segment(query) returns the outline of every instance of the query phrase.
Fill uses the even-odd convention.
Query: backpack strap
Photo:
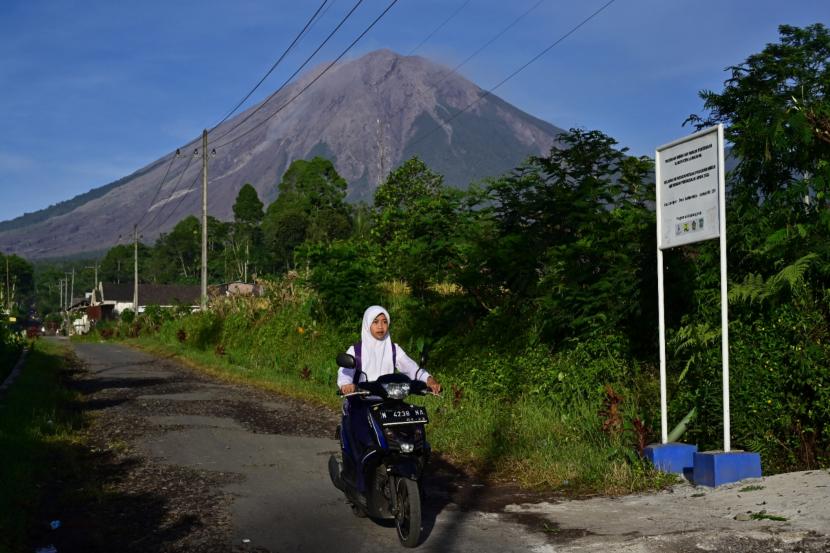
[[[353,384],[358,384],[362,373],[362,342],[359,341],[353,345],[355,361],[355,371],[353,377]]]
[[[353,378],[353,383],[358,385],[362,370],[362,342],[358,342],[353,344],[355,363],[355,370]],[[396,344],[392,341],[392,349],[393,371],[397,373],[397,362],[396,364],[397,351]]]

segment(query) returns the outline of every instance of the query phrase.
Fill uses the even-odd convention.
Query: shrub
[[[121,312],[120,316],[120,320],[126,324],[130,324],[134,321],[136,316],[134,311],[130,309],[126,309]]]
[[[218,315],[210,311],[195,313],[184,319],[183,329],[186,333],[188,339],[194,347],[202,350],[213,349],[216,344],[220,343],[222,332],[223,321]]]
[[[826,368],[830,361],[829,332],[818,309],[802,310],[791,304],[785,304],[730,321],[730,393],[731,431],[733,447],[760,452],[766,471],[773,471],[816,468],[830,463],[830,373]],[[670,413],[686,413],[693,407],[697,407],[698,417],[689,430],[691,440],[702,448],[722,448],[722,380],[720,347],[703,343],[694,348],[687,347],[686,355],[693,361],[688,367],[684,381],[673,394]]]
[[[378,287],[379,271],[369,254],[369,245],[355,241],[336,241],[328,245],[312,247],[308,252],[308,257],[313,267],[310,277],[310,282],[319,295],[318,313],[333,318],[352,320],[362,314],[366,307],[379,302],[380,294]]]

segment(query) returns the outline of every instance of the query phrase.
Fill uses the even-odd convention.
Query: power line
[[[183,170],[178,173],[178,177],[170,193],[169,197],[172,197],[178,189],[182,179],[193,159],[188,155],[188,160]],[[153,223],[164,209],[164,206],[170,201],[169,199],[160,206],[153,216],[140,230],[143,232],[150,228]],[[177,151],[173,158],[180,158],[180,150],[177,149]],[[152,209],[152,205],[148,209],[147,214]]]
[[[168,213],[168,215],[163,222],[156,226],[159,228],[162,228],[172,216],[172,215],[176,213],[183,202],[188,196],[189,192],[193,190],[198,180],[201,175],[197,172],[193,180],[188,187],[188,191],[183,193],[180,197],[179,201],[174,209]]]
[[[249,129],[237,136],[215,147],[220,148],[225,146],[245,136],[265,123],[279,113],[296,99],[315,83],[324,75],[373,28],[399,0],[393,0],[389,4],[359,36],[353,40],[351,44],[345,49],[341,53],[336,59],[331,62],[313,79],[296,94],[281,106],[277,110],[261,121]]]
[[[297,43],[309,28],[326,5],[328,0],[323,1],[299,33],[295,37],[279,58],[274,62],[270,68],[254,87],[217,123],[207,132],[211,132],[225,121],[242,106],[276,68],[284,59]]]
[[[343,52],[309,83],[283,105],[261,122],[242,134],[223,143],[220,147],[231,143],[252,131],[276,115],[303,93],[311,86],[361,40],[399,0],[393,0],[381,13]],[[364,1],[358,0],[326,38],[291,76],[273,93],[255,109],[232,127],[215,139],[219,140],[238,128],[263,107],[281,91],[310,61],[328,42]],[[214,130],[225,121],[246,101],[283,59],[315,21],[318,15],[329,0],[324,0],[303,28],[298,34],[283,54],[266,74],[248,94],[219,122],[210,131]],[[173,214],[177,212],[188,193],[183,193],[179,201],[163,221],[156,226],[160,228],[164,226]],[[193,158],[189,159],[170,195],[172,198],[178,188]],[[152,206],[169,174],[170,167],[175,156],[174,155],[150,205]],[[142,229],[146,230],[158,218],[165,206],[161,206],[154,216]],[[196,142],[195,138],[185,145],[185,149]],[[194,186],[198,176],[197,174],[190,188]]]
[[[538,0],[535,4],[516,18],[479,48],[445,74],[435,86],[436,88],[446,80],[451,75],[457,73],[457,71],[485,49],[497,40],[520,21],[534,10],[546,0]]]
[[[155,226],[158,228],[162,228],[177,211],[189,193],[193,188],[200,175],[197,172],[192,182],[186,191],[183,191],[180,197],[179,201],[171,211],[169,211],[167,217],[160,223]],[[172,196],[175,194],[182,179],[190,165],[195,157],[195,153],[194,155],[188,155],[188,160],[184,170],[180,173],[178,181],[170,195],[171,199],[168,203],[172,203]],[[159,209],[159,214],[164,207],[163,206]],[[150,226],[148,225],[145,230]]]
[[[514,71],[497,84],[486,91],[462,109],[457,112],[444,122],[448,123],[467,111],[473,106],[488,96],[541,57],[553,48],[570,36],[616,1],[617,0],[610,0],[575,26],[520,67]],[[418,144],[430,136],[437,131],[442,129],[441,125],[437,125],[420,138],[410,143],[408,148]]]
[[[284,59],[317,19],[322,9],[328,4],[329,0],[323,1],[283,53],[260,80],[229,113],[210,130],[214,130],[231,116],[256,90]],[[330,39],[364,0],[359,0],[326,39],[292,76],[273,94],[255,110],[240,122],[223,134],[220,138],[235,129],[257,111],[283,88],[310,60]],[[161,181],[147,210],[137,224],[141,223],[150,210],[167,179],[173,161],[177,156],[172,156],[164,177]],[[173,210],[168,212],[167,217],[156,226],[162,228],[178,210],[188,194],[184,192]],[[175,195],[189,166],[192,161],[192,157],[188,156],[188,162],[180,174],[177,182],[169,194],[171,198]],[[163,204],[142,229],[147,230],[165,209]],[[195,139],[176,150],[187,149],[197,141]],[[196,178],[191,185],[191,189],[195,184]],[[116,245],[121,242],[120,238]]]
[[[255,86],[216,124],[209,131],[213,131],[231,116],[251,96],[284,59],[302,37],[316,21],[318,15],[324,7],[328,4],[329,0],[324,0],[282,54]],[[142,220],[154,203],[165,182],[171,166],[168,166],[165,176],[160,183],[155,195],[148,206],[148,210],[137,223],[140,225]],[[183,149],[187,149],[199,139],[194,139],[176,150],[178,152]],[[172,156],[170,165],[171,165],[176,156]],[[333,0],[329,7],[335,2]],[[148,228],[150,223],[144,229]],[[159,215],[157,211],[156,217]]]
[[[158,187],[152,199],[148,205],[147,210],[141,217],[136,224],[141,224],[142,221],[147,214],[157,198],[168,176],[173,163],[177,155],[172,155],[168,164],[164,175],[160,182]]]
[[[459,7],[448,17],[440,24],[425,38],[415,47],[408,54],[411,55],[427,42],[431,38],[439,31],[464,8],[470,3],[470,0],[467,0]]]
[[[241,120],[235,123],[232,127],[213,139],[217,141],[220,140],[238,128],[246,122],[255,114],[262,109],[297,76],[297,75],[325,45],[363,2],[363,0],[358,0],[347,14],[341,20],[326,38],[289,78],[284,81],[282,85],[267,98]]]

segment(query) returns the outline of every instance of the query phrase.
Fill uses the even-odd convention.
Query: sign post
[[[664,444],[668,442],[665,329],[663,250],[682,245],[720,237],[720,253],[723,390],[724,452],[730,452],[728,332],[725,206],[725,183],[723,126],[719,125],[698,132],[658,148],[655,154],[657,219],[658,304],[660,355],[661,437]]]
[[[730,438],[729,350],[727,288],[724,135],[722,124],[698,132],[658,148],[655,157],[657,230],[658,294],[659,339],[660,343],[661,444],[647,447],[645,453],[657,468],[671,472],[682,472],[687,476],[690,468],[694,484],[713,486],[761,476],[760,454],[750,452],[732,452]],[[723,410],[723,451],[698,452],[695,445],[668,443],[663,254],[662,250],[718,237],[720,242]]]

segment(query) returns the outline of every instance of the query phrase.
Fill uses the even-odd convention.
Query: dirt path
[[[83,394],[82,408],[93,417],[84,453],[91,471],[77,481],[57,483],[64,487],[95,487],[94,502],[87,493],[78,504],[59,503],[44,517],[62,519],[62,527],[32,538],[35,544],[53,543],[59,553],[74,551],[94,552],[253,551],[263,552],[324,551],[386,552],[400,548],[392,528],[352,516],[341,494],[329,483],[325,462],[338,445],[331,437],[338,418],[331,411],[266,392],[212,380],[174,362],[111,344],[76,344],[75,349],[86,370],[73,374],[71,383]],[[747,484],[712,490],[683,485],[664,493],[571,502],[506,488],[485,487],[439,464],[428,484],[424,541],[418,550],[432,552],[569,551],[685,552],[700,551],[829,551],[830,477],[826,471],[772,477],[755,484],[757,489],[742,491]],[[751,519],[758,512],[788,520]]]

